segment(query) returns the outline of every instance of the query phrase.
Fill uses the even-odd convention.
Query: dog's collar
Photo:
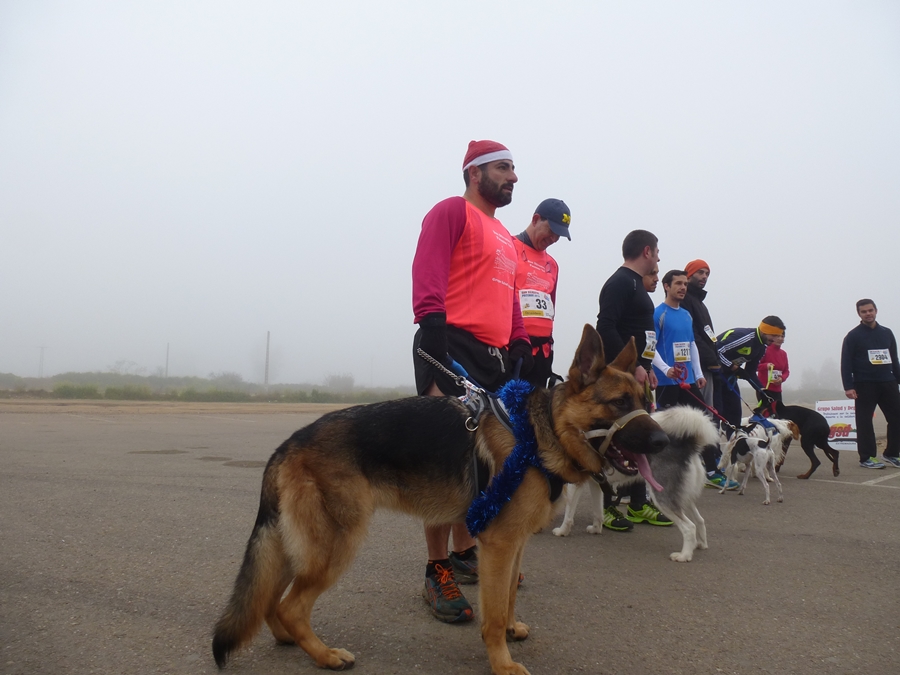
[[[584,437],[587,441],[594,438],[606,436],[601,446],[596,451],[601,457],[605,455],[608,448],[615,434],[626,426],[628,422],[637,417],[649,414],[645,409],[637,409],[614,421],[609,429],[596,429],[582,432]],[[592,450],[594,445],[591,445]]]

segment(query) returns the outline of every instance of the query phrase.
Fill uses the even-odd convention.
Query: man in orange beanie
[[[714,326],[704,301],[707,295],[705,287],[710,274],[710,266],[705,260],[697,259],[690,262],[684,267],[688,277],[688,290],[680,306],[688,311],[692,318],[695,341],[698,349],[702,371],[706,384],[700,389],[706,405],[721,411],[721,366],[718,356]]]

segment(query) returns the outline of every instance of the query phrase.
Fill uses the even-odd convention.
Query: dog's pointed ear
[[[577,393],[597,381],[606,365],[602,341],[599,334],[594,327],[589,324],[585,324],[581,340],[569,371],[568,381]]]
[[[622,371],[627,372],[634,375],[637,364],[637,355],[634,337],[631,337],[626,345],[616,358],[608,365]]]

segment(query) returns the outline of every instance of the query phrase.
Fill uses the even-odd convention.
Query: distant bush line
[[[400,398],[415,394],[414,388],[356,388],[350,391],[336,391],[318,387],[302,388],[298,385],[276,385],[266,391],[262,386],[243,382],[229,382],[230,387],[202,378],[180,378],[191,382],[188,386],[177,386],[175,381],[160,378],[108,373],[68,373],[41,381],[0,373],[0,398],[19,398],[137,401],[313,403],[350,404],[369,403]]]

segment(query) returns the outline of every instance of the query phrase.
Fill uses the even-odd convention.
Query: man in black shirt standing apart
[[[886,464],[900,469],[900,391],[898,385],[900,378],[896,341],[892,331],[876,322],[877,309],[872,299],[861,299],[856,304],[857,312],[861,320],[860,324],[848,333],[843,342],[841,358],[841,373],[845,395],[855,401],[855,416],[857,432],[857,446],[861,468],[884,469]],[[887,443],[883,457],[884,463],[877,461],[873,416],[876,405],[880,407],[887,421]]]
[[[606,282],[600,291],[597,330],[601,337],[606,361],[613,361],[633,336],[639,358],[634,378],[641,384],[649,383],[650,389],[655,389],[657,382],[651,366],[656,344],[653,314],[654,306],[643,283],[643,277],[653,271],[659,261],[658,238],[646,230],[634,230],[627,235],[622,246],[624,263]],[[611,502],[610,496],[605,495],[603,525],[618,532],[632,530],[632,523],[646,522],[655,525],[671,525],[672,521],[661,514],[647,499],[645,482],[639,481],[623,489],[631,498],[625,518]]]

